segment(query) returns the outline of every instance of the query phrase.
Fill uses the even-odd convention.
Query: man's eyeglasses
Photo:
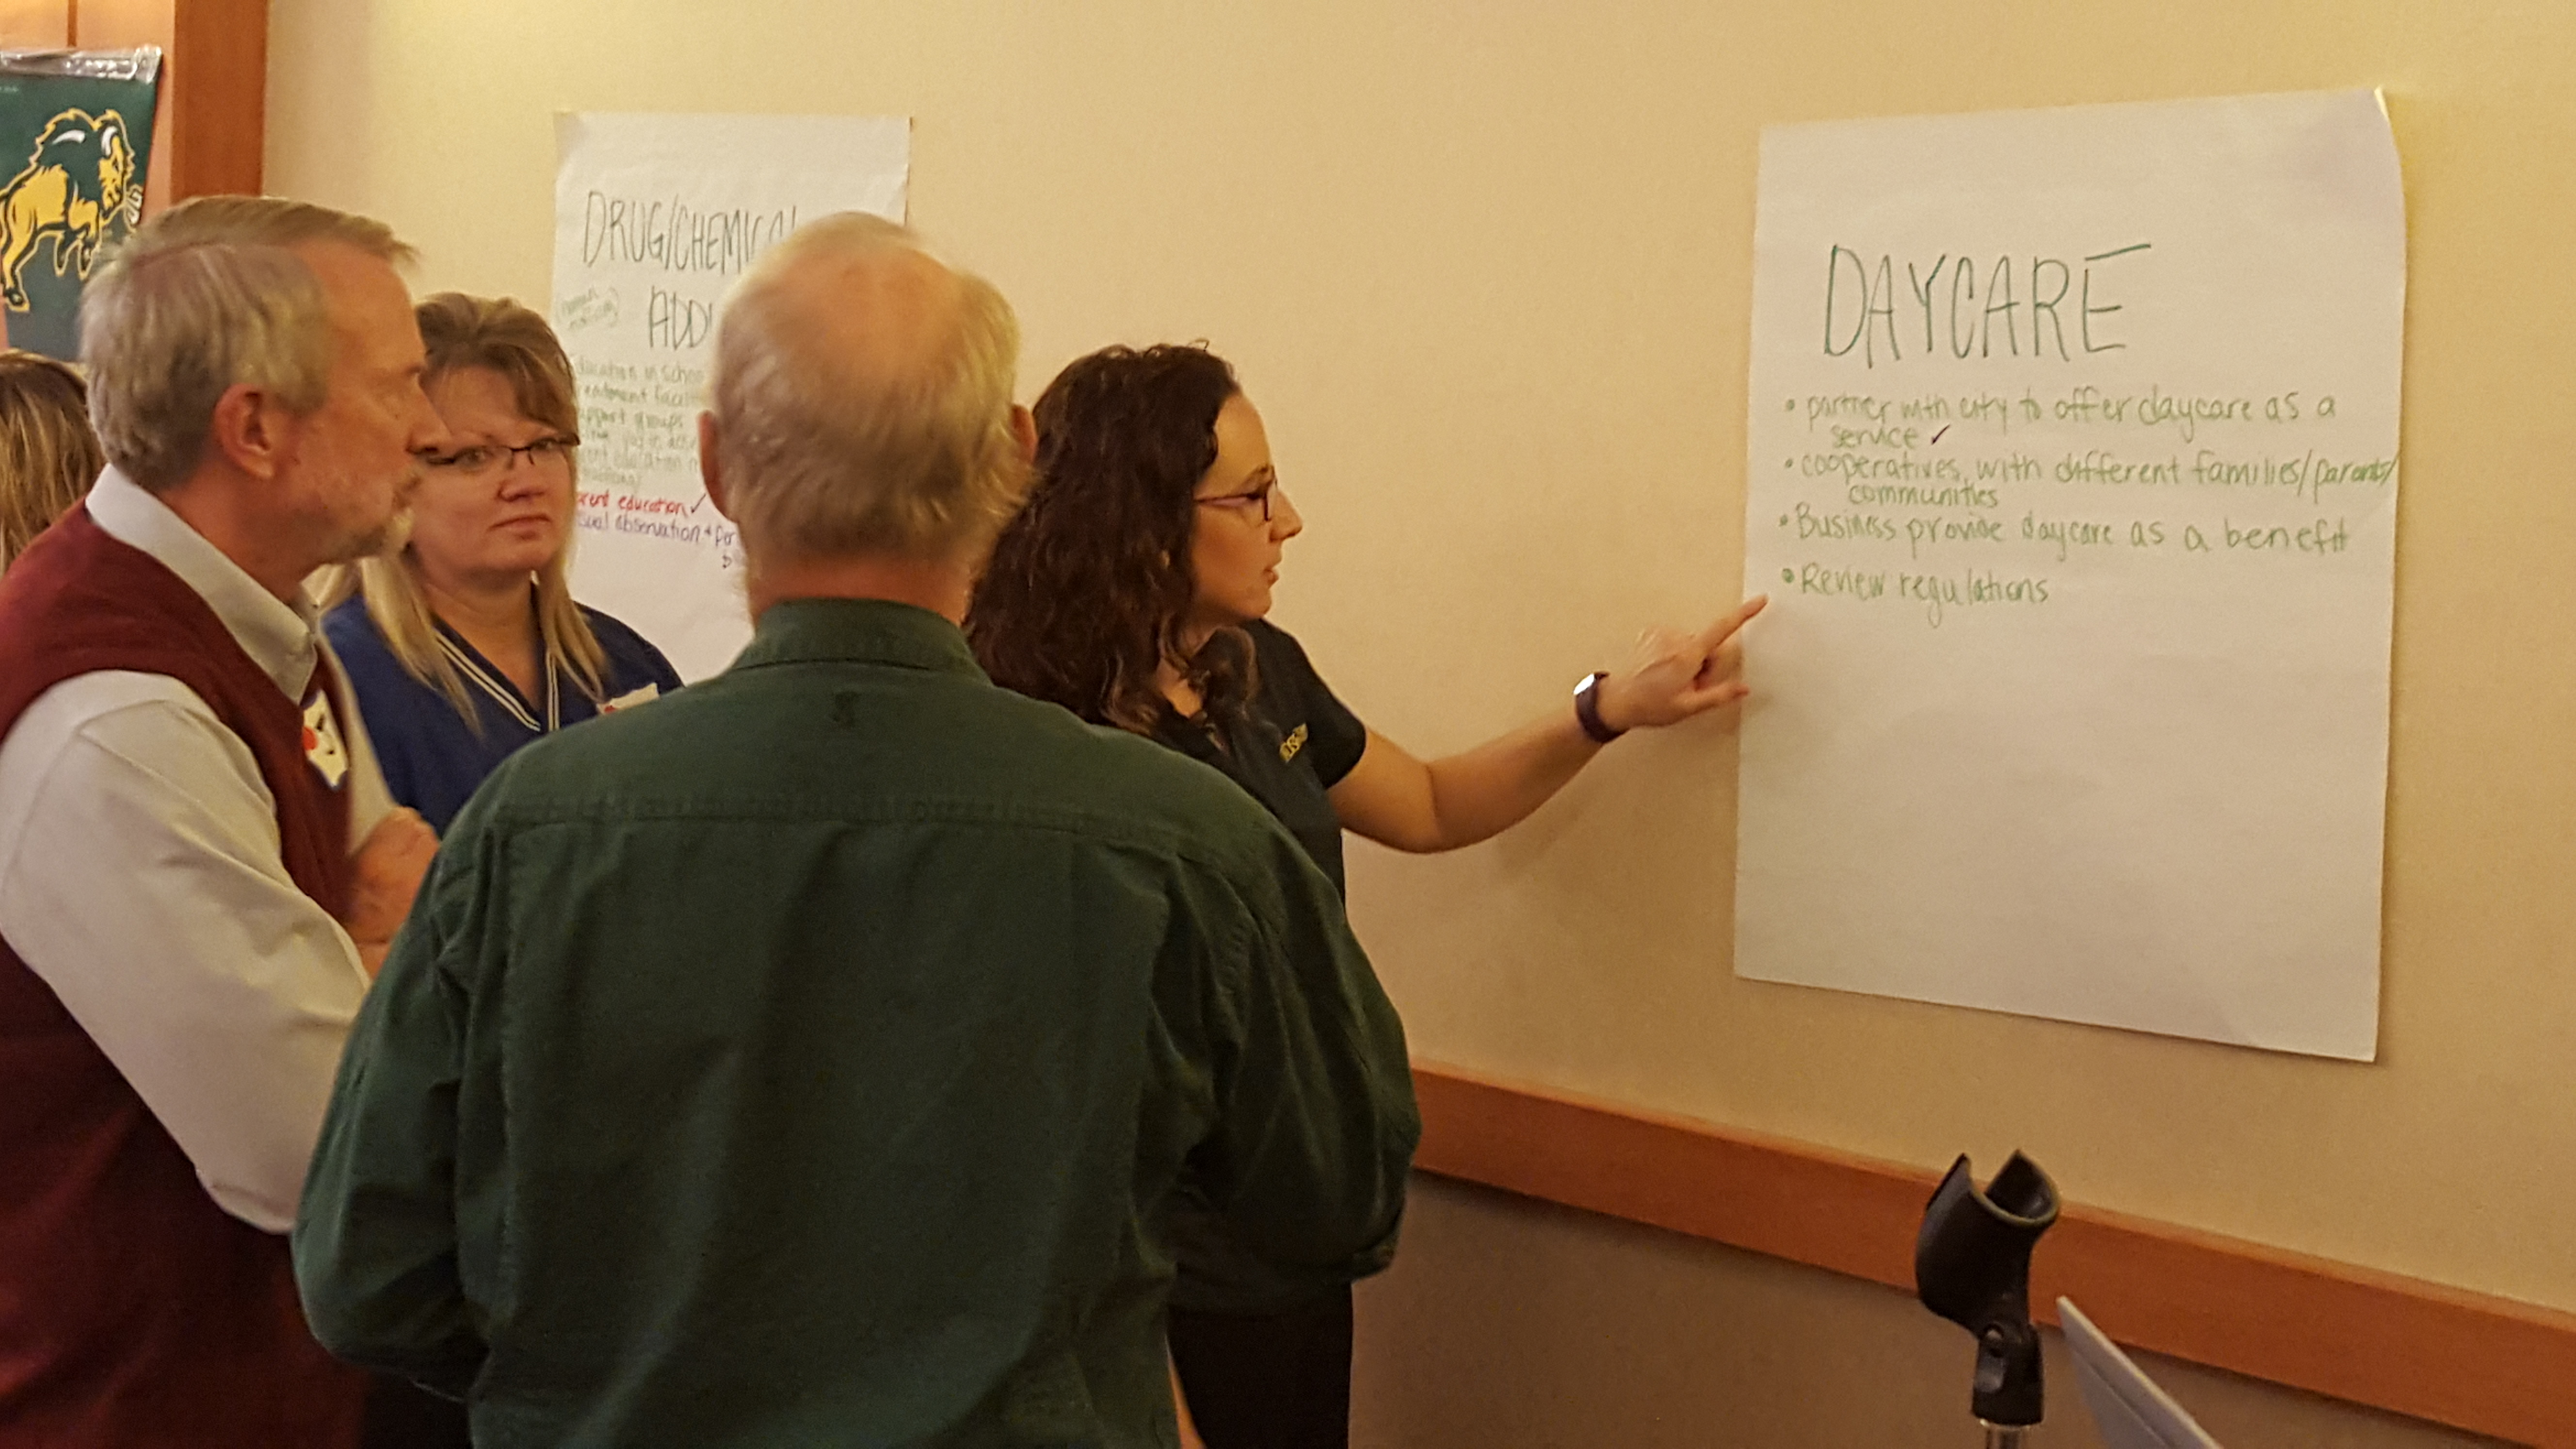
[[[556,435],[540,438],[528,444],[514,447],[496,444],[477,445],[449,454],[425,453],[421,459],[426,466],[470,478],[480,478],[501,470],[517,459],[523,458],[532,466],[569,458],[571,451],[579,446],[579,438]]]
[[[1266,523],[1272,520],[1273,512],[1273,499],[1278,487],[1278,481],[1274,478],[1253,489],[1240,493],[1200,498],[1193,500],[1199,506],[1225,505],[1249,510],[1257,505],[1260,520]]]

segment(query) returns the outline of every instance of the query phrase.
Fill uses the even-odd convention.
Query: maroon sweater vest
[[[285,1239],[253,1229],[215,1206],[183,1151],[42,981],[0,940],[0,1449],[202,1446],[206,1449],[337,1449],[358,1443],[367,1379],[320,1349],[303,1319]],[[165,565],[109,536],[78,508],[0,574],[0,739],[45,689],[80,674],[119,669],[169,676],[191,688],[250,749],[277,804],[285,867],[300,888],[338,915],[352,890],[347,799],[327,787],[305,758],[301,711],[243,651],[210,607]],[[119,883],[99,880],[96,909],[114,911]]]

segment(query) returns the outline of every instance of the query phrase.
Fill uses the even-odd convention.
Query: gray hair
[[[315,271],[290,248],[314,242],[338,243],[393,264],[409,263],[415,253],[380,222],[309,203],[262,197],[211,196],[176,205],[136,229],[89,281],[81,305],[82,355],[90,376],[90,415],[108,460],[145,490],[162,492],[185,480],[202,457],[218,401],[234,385],[259,387],[299,414],[317,410],[325,399],[335,346],[327,298]]]
[[[729,296],[718,325],[710,392],[728,506],[752,549],[806,558],[873,554],[935,559],[986,546],[1020,504],[1029,482],[1011,420],[1020,332],[1010,306],[990,283],[952,270],[957,289],[951,315],[923,324],[901,364],[886,369],[819,344],[823,332],[788,280],[809,259],[865,263],[905,252],[929,255],[909,229],[867,214],[843,212],[805,225],[765,255]]]

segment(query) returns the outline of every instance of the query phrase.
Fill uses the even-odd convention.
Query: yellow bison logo
[[[0,189],[0,298],[10,310],[27,311],[31,304],[22,278],[42,238],[54,238],[53,268],[58,276],[75,269],[86,280],[97,252],[116,222],[128,229],[139,220],[142,195],[135,172],[135,154],[123,116],[113,109],[97,115],[71,108],[53,117],[37,140],[26,167]]]

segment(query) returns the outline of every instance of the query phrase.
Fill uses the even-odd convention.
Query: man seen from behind
[[[763,258],[723,311],[700,455],[711,499],[741,530],[756,638],[725,675],[536,744],[509,760],[457,820],[353,1037],[295,1232],[296,1265],[317,1332],[339,1354],[467,1396],[479,1446],[1167,1445],[1176,1441],[1161,1322],[1172,1268],[1163,1222],[1184,1170],[1283,1275],[1336,1285],[1376,1270],[1391,1252],[1417,1127],[1400,1027],[1349,933],[1334,888],[1262,809],[1211,769],[991,685],[957,628],[977,566],[1025,486],[1030,424],[1013,404],[1017,324],[990,285],[942,266],[893,224],[847,215],[810,224]]]

